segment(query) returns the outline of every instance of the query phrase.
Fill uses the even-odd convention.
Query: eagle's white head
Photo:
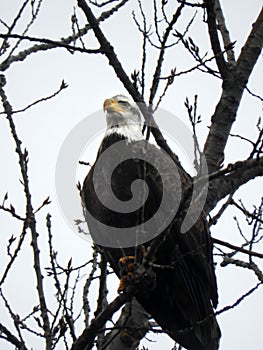
[[[105,135],[106,136],[116,133],[127,138],[128,142],[137,141],[143,139],[142,131],[143,125],[142,115],[136,103],[132,101],[127,97],[123,95],[117,95],[113,97],[104,101],[103,108],[106,114],[107,128]]]

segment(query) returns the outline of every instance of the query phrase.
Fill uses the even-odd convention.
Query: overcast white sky
[[[125,91],[109,66],[106,59],[99,55],[71,54],[60,48],[52,51],[34,54],[23,62],[14,63],[5,74],[7,79],[6,92],[14,109],[22,108],[32,102],[57,90],[63,78],[70,86],[54,99],[31,109],[15,117],[18,133],[29,153],[29,167],[30,183],[34,208],[38,207],[49,194],[53,204],[41,211],[38,218],[43,266],[47,266],[48,261],[45,255],[47,234],[44,225],[47,212],[52,214],[54,242],[60,258],[65,262],[71,257],[75,266],[90,258],[90,241],[84,239],[75,232],[64,218],[56,198],[55,173],[57,158],[66,137],[78,123],[88,117],[96,126],[100,117],[104,118],[101,110],[104,99]],[[222,332],[221,349],[227,350],[252,348],[256,350],[262,350],[263,337],[261,329],[263,322],[262,287],[236,308],[218,317]],[[201,145],[205,138],[210,117],[220,94],[220,81],[207,75],[195,73],[178,78],[162,103],[162,108],[174,114],[190,128],[184,106],[186,95],[191,101],[196,93],[199,97],[199,111],[203,121],[198,130]],[[108,38],[116,47],[116,51],[128,74],[141,67],[141,41],[132,21],[131,10],[137,8],[135,0],[102,25]],[[0,161],[2,165],[1,176],[0,201],[8,191],[11,203],[23,214],[24,201],[13,141],[10,135],[6,120],[2,117],[0,121]],[[30,245],[20,256],[3,291],[10,299],[16,313],[26,314],[37,301],[34,294],[35,282],[31,275],[32,256]],[[71,17],[76,1],[44,0],[39,18],[29,34],[54,40],[71,35]],[[261,0],[221,0],[229,28],[232,40],[237,42],[235,48],[237,56],[262,5]],[[242,271],[236,267],[217,268],[220,302],[219,309],[232,303],[258,282],[251,271]],[[248,138],[254,139],[257,132],[256,123],[258,118],[262,113],[262,103],[245,93],[238,115],[238,121],[233,128],[233,133],[239,133]],[[242,243],[232,216],[236,214],[232,212],[225,216],[212,232],[214,236],[238,244]],[[18,224],[0,212],[0,269],[6,264],[5,249],[9,237],[19,231]],[[190,67],[193,63],[183,49],[178,49],[176,53],[168,53],[164,76],[176,65],[178,71]],[[225,164],[244,158],[251,152],[246,143],[232,138],[227,148]],[[200,46],[200,50],[204,53],[210,49],[205,23],[199,20],[203,16],[199,16],[189,33]],[[236,198],[243,197],[248,205],[258,204],[262,195],[262,180],[258,180],[252,185],[245,186],[238,194]],[[8,24],[18,11],[21,0],[1,1],[0,8],[0,17]],[[249,82],[250,90],[262,95],[262,57],[261,57]],[[173,343],[166,336],[158,337],[150,335],[149,339],[158,339],[157,343],[143,342],[150,350],[170,349]],[[103,134],[102,129],[94,141],[87,139],[88,150],[83,156],[85,161],[92,161],[95,156],[98,143]],[[148,88],[152,78],[152,70],[155,66],[155,52],[151,50],[148,58],[147,79]],[[178,30],[182,30],[193,14],[193,9],[186,11],[185,17],[179,24]],[[82,181],[87,169],[82,167],[76,174],[76,179]],[[0,309],[0,319],[7,325],[7,315],[1,304]],[[88,43],[90,48],[99,47],[90,34]],[[110,297],[116,296],[117,281],[113,281]],[[26,16],[14,32],[19,33],[25,26]],[[151,17],[150,1],[145,1],[145,8]],[[85,19],[80,10],[78,13],[80,24],[85,23]],[[9,349],[8,345],[0,342],[0,348]],[[33,342],[30,346],[37,346]],[[182,149],[177,151],[183,153]]]

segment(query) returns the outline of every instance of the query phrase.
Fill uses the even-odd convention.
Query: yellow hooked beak
[[[111,98],[112,99],[106,99],[103,104],[103,109],[105,113],[105,111],[120,112],[125,112],[125,111],[118,103],[115,99]]]

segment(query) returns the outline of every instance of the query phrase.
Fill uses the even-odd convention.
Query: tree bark
[[[236,114],[246,85],[259,56],[263,45],[263,11],[262,9],[243,48],[235,66],[232,65],[228,67],[228,73],[223,75],[222,95],[217,105],[214,113],[211,119],[211,126],[204,148],[204,152],[208,165],[209,173],[216,171],[220,166],[224,158],[224,151],[229,135],[232,126],[236,118]],[[213,42],[212,37],[210,42]],[[212,192],[215,189],[211,188]]]
[[[130,302],[126,304],[122,311],[122,313],[118,320],[116,324],[116,329],[113,329],[105,338],[103,349],[106,350],[136,350],[138,346],[140,341],[146,334],[149,329],[149,320],[150,316],[143,308],[134,297]]]
[[[208,194],[204,211],[207,214],[216,206],[219,201],[229,194],[237,190],[241,186],[245,184],[251,180],[259,176],[263,176],[263,157],[254,159],[250,159],[240,162],[233,164],[233,171],[228,174],[223,176],[220,178],[215,180],[211,182],[211,187],[218,189],[211,191]]]

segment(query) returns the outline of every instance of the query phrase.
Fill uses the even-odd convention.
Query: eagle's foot
[[[120,293],[124,291],[128,286],[130,283],[130,281],[134,279],[134,270],[135,260],[135,256],[127,256],[119,259],[120,273],[122,277],[121,277],[118,289],[118,293]]]
[[[142,246],[140,246],[137,252],[137,256],[125,256],[119,259],[120,272],[121,276],[121,277],[118,289],[118,293],[120,293],[124,291],[128,286],[130,284],[135,280],[135,267],[137,262],[141,261],[146,252],[146,248],[143,244]]]

